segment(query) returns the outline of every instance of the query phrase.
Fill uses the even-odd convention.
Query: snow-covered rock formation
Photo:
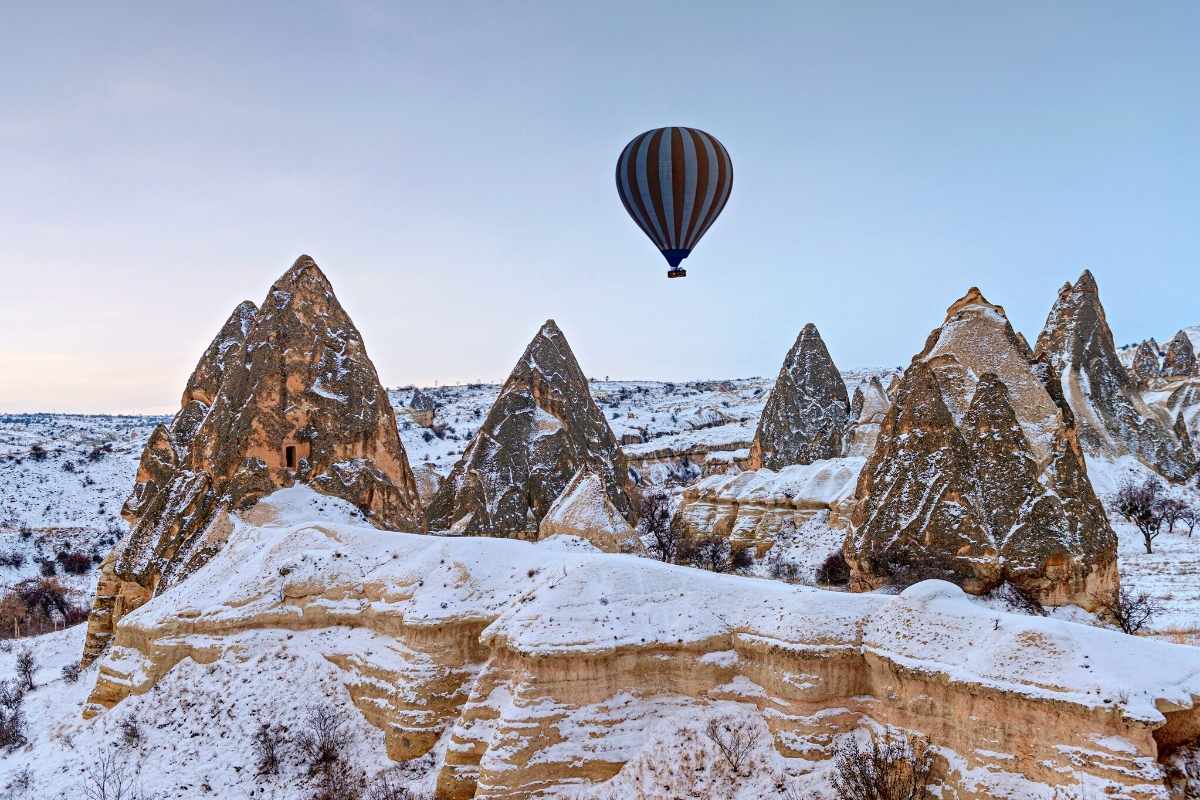
[[[855,389],[851,403],[851,423],[847,430],[847,438],[846,454],[850,456],[867,457],[873,452],[880,428],[890,406],[890,401],[878,376],[871,376],[870,379],[858,385]]]
[[[805,464],[822,459],[835,458],[844,454],[846,428],[850,409],[846,386],[814,324],[807,323],[787,354],[763,411],[750,450],[749,469],[777,469],[792,464]]]
[[[764,469],[711,476],[685,488],[674,522],[688,535],[715,533],[729,538],[735,546],[753,546],[760,555],[770,548],[781,531],[799,528],[821,512],[829,512],[829,526],[840,528],[846,525],[856,483],[865,460],[860,457],[843,457],[784,467],[779,470]]]
[[[430,529],[536,538],[540,522],[558,496],[581,468],[589,469],[603,482],[608,500],[627,521],[636,521],[635,493],[623,453],[589,391],[588,383],[563,333],[551,319],[538,331],[513,369],[481,427],[427,508]]]
[[[867,590],[921,576],[942,576],[977,594],[1009,580],[1050,605],[1075,603],[1090,609],[1117,590],[1116,539],[1090,483],[1069,408],[1062,401],[1056,375],[1033,360],[1025,341],[1014,333],[1002,307],[989,303],[975,287],[949,307],[944,324],[933,331],[906,371],[879,434],[877,444],[858,481],[850,535],[844,548],[854,590]]]
[[[268,292],[260,308],[246,301],[237,307],[200,360],[184,391],[180,410],[169,425],[156,428],[144,450],[132,492],[122,511],[133,530],[104,562],[91,615],[84,661],[90,661],[103,649],[117,620],[151,596],[182,580],[219,551],[229,527],[223,516],[232,508],[246,508],[274,489],[300,482],[352,502],[368,520],[379,527],[420,531],[425,527],[414,478],[398,435],[395,416],[359,333],[337,299],[327,278],[309,256],[301,256]]]
[[[951,584],[927,580],[896,596],[830,592],[667,565],[638,557],[580,552],[507,539],[386,535],[352,520],[352,507],[299,486],[277,492],[231,521],[228,544],[191,578],[121,619],[91,696],[92,724],[172,685],[172,673],[200,668],[252,693],[258,680],[270,680],[274,695],[344,697],[382,734],[388,755],[397,761],[428,755],[439,798],[616,797],[633,777],[622,767],[655,758],[664,731],[717,712],[737,714],[761,728],[769,766],[789,773],[746,778],[827,794],[831,756],[841,737],[881,725],[928,736],[938,752],[937,781],[959,798],[1082,796],[1168,799],[1167,757],[1192,750],[1200,728],[1200,650],[1039,617],[1009,614],[977,605]],[[334,685],[311,686],[312,672],[271,665],[299,649],[335,672]],[[217,794],[240,797],[257,780],[248,769],[213,774]]]
[[[1151,340],[1147,340],[1140,343],[1135,350],[1128,370],[1131,377],[1139,390],[1144,390],[1152,386],[1159,377],[1162,369],[1159,359],[1157,344]]]
[[[580,469],[555,500],[539,526],[539,541],[559,535],[574,536],[586,540],[603,552],[638,552],[643,549],[634,529],[608,498],[602,479],[586,467]]]
[[[1120,362],[1099,296],[1097,284],[1090,272],[1085,271],[1076,283],[1063,286],[1038,339],[1036,349],[1038,356],[1046,358],[1056,371],[1066,399],[1075,416],[1081,443],[1090,454],[1107,458],[1132,455],[1169,480],[1176,482],[1187,480],[1196,470],[1196,457],[1190,442],[1182,441],[1173,429],[1174,420],[1162,419],[1143,401],[1132,378]]]
[[[1179,330],[1169,343],[1161,369],[1162,376],[1168,378],[1183,378],[1200,377],[1200,369],[1191,339],[1185,331]]]

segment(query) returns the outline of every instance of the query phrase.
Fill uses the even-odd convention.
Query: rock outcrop
[[[805,789],[826,797],[831,759],[843,735],[889,727],[929,737],[938,754],[935,778],[944,796],[965,800],[1073,796],[1168,800],[1170,794],[1166,761],[1194,744],[1200,729],[1200,649],[1088,626],[980,607],[948,583],[926,581],[896,596],[831,592],[750,578],[716,575],[639,558],[574,552],[511,540],[376,534],[372,529],[295,511],[311,507],[298,487],[285,490],[234,521],[229,546],[186,583],[121,620],[113,648],[102,659],[88,714],[100,713],[134,695],[160,691],[171,671],[202,663],[219,675],[255,677],[263,663],[315,652],[338,671],[321,693],[332,702],[345,695],[381,734],[391,760],[430,758],[440,800],[637,796],[621,788],[623,765],[664,756],[661,738],[685,722],[736,712],[762,729],[763,758],[787,757]],[[300,696],[313,694],[312,673],[298,668],[277,673]],[[687,790],[650,796],[691,797]]]
[[[1128,372],[1135,383],[1137,389],[1144,390],[1150,387],[1160,376],[1161,368],[1157,346],[1148,339],[1137,346]]]
[[[1186,332],[1180,330],[1169,343],[1163,363],[1161,373],[1164,378],[1187,378],[1200,376],[1200,369],[1197,364],[1197,360],[1191,339]]]
[[[805,325],[786,357],[762,413],[750,452],[750,469],[777,469],[792,464],[806,464],[843,455],[850,408],[846,386],[815,326],[811,323]]]
[[[846,456],[867,457],[873,452],[880,428],[891,404],[878,376],[873,377],[857,386],[852,398],[850,417],[852,421],[847,431]]]
[[[946,578],[974,593],[984,593],[1008,580],[1050,605],[1074,603],[1090,609],[1117,590],[1116,539],[1089,481],[1070,411],[1061,401],[1055,374],[1033,360],[1023,340],[1016,336],[1004,313],[973,288],[949,308],[944,325],[933,331],[906,371],[857,484],[851,531],[844,547],[854,590],[867,590],[924,576]]]
[[[830,527],[841,528],[847,525],[856,484],[865,460],[859,456],[817,461],[803,465],[790,465],[777,471],[766,469],[711,476],[685,488],[673,522],[687,535],[706,535],[712,533],[729,538],[735,547],[753,546],[758,556],[768,551],[781,531],[800,527],[821,512],[828,512]]]
[[[368,521],[382,528],[421,531],[425,527],[414,478],[397,432],[395,417],[357,329],[335,297],[329,281],[310,257],[302,255],[268,292],[260,308],[248,302],[239,305],[197,364],[183,395],[181,409],[169,425],[156,428],[143,454],[132,492],[122,511],[132,531],[104,562],[91,615],[84,661],[89,662],[103,649],[117,620],[149,597],[183,580],[218,552],[228,531],[227,511],[249,507],[270,491],[299,482],[352,502]]]
[[[1099,296],[1097,284],[1090,272],[1085,271],[1076,283],[1063,286],[1038,339],[1036,352],[1052,365],[1075,417],[1081,443],[1089,453],[1110,458],[1131,454],[1169,480],[1176,482],[1187,480],[1196,470],[1196,456],[1190,445],[1178,439],[1169,422],[1165,424],[1145,404],[1136,390],[1135,382],[1120,362]]]
[[[636,521],[635,492],[624,457],[606,420],[592,399],[588,384],[563,333],[551,319],[538,331],[513,369],[481,427],[432,500],[427,511],[431,530],[536,538],[540,522],[559,495],[580,469],[585,467],[603,481],[608,500],[630,524]]]
[[[581,468],[563,490],[540,523],[538,539],[543,540],[558,535],[567,535],[583,538],[603,552],[639,552],[643,549],[636,536],[634,529],[607,497],[603,480],[588,468]]]

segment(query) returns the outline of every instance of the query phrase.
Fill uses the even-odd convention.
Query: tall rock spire
[[[104,563],[89,625],[85,662],[100,653],[119,618],[153,595],[186,578],[221,548],[228,526],[218,522],[223,513],[247,507],[275,489],[301,482],[354,503],[369,522],[386,529],[423,530],[424,522],[413,475],[398,435],[395,417],[358,330],[339,303],[326,277],[310,257],[302,255],[268,292],[260,308],[248,302],[238,306],[200,360],[185,388],[181,408],[169,426],[157,427],[145,449],[132,492],[123,509],[132,531]]]
[[[430,529],[536,538],[540,522],[556,499],[581,468],[586,468],[601,482],[609,502],[629,523],[636,521],[635,493],[623,454],[605,418],[591,397],[588,383],[561,329],[550,319],[538,331],[515,366],[477,434],[427,507]]]
[[[788,352],[762,413],[750,451],[750,469],[779,469],[790,464],[806,464],[843,455],[850,408],[846,386],[814,324],[807,323]]]
[[[1196,456],[1189,442],[1183,441],[1147,407],[1138,393],[1136,383],[1120,362],[1093,275],[1085,270],[1077,282],[1062,288],[1037,342],[1036,352],[1050,363],[1058,374],[1065,397],[1078,421],[1080,441],[1089,452],[1110,457],[1131,454],[1172,482],[1187,480],[1196,471]]]
[[[1070,410],[1062,403],[1056,375],[1030,358],[1028,347],[1013,330],[1001,307],[990,303],[974,288],[950,307],[944,324],[934,331],[904,374],[878,434],[878,441],[860,475],[845,553],[852,572],[852,588],[860,590],[927,577],[951,579],[973,593],[985,592],[1005,581],[1016,583],[1049,605],[1073,603],[1088,607],[1117,590],[1116,539],[1089,481]]]

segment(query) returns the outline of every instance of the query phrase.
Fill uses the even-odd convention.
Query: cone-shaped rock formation
[[[1184,442],[1148,408],[1139,395],[1134,380],[1120,362],[1099,296],[1097,284],[1090,272],[1084,271],[1078,281],[1062,288],[1038,340],[1036,352],[1050,363],[1058,374],[1066,399],[1075,414],[1081,443],[1090,453],[1110,457],[1132,454],[1171,481],[1184,481],[1196,471],[1196,458],[1190,443]]]
[[[791,464],[806,464],[843,455],[850,408],[846,386],[815,326],[811,323],[805,325],[786,357],[770,395],[764,407],[750,451],[750,469],[768,468],[776,470]]]
[[[869,380],[856,387],[851,402],[851,423],[848,429],[846,455],[868,457],[873,452],[880,427],[890,406],[890,402],[878,376],[872,376]]]
[[[275,489],[300,482],[352,502],[378,527],[419,531],[425,527],[414,478],[398,435],[395,417],[357,329],[336,298],[326,277],[311,258],[303,255],[271,288],[259,309],[248,301],[238,306],[200,360],[185,389],[181,408],[169,426],[157,427],[144,450],[132,493],[122,509],[132,531],[104,564],[91,616],[85,661],[102,650],[118,618],[200,567],[219,549],[227,532],[224,511],[247,507]]]
[[[481,427],[430,503],[427,513],[431,530],[536,538],[540,522],[564,488],[584,466],[602,482],[609,501],[631,524],[636,518],[633,487],[624,456],[604,416],[593,401],[588,384],[563,333],[551,319],[540,328],[513,369]]]
[[[860,475],[845,554],[852,570],[852,588],[860,590],[932,576],[954,581],[979,594],[1009,580],[1051,606],[1071,602],[1090,608],[1117,589],[1116,538],[1090,484],[1069,409],[1061,401],[1055,373],[1030,359],[1027,344],[1014,332],[1001,307],[991,304],[974,288],[950,307],[944,324],[934,331],[904,374],[879,433],[877,444]]]
[[[1163,377],[1178,378],[1195,377],[1200,375],[1200,370],[1197,366],[1197,360],[1191,339],[1186,332],[1181,330],[1177,333],[1168,346],[1162,368]]]
[[[1148,340],[1142,342],[1135,351],[1129,371],[1130,375],[1138,389],[1145,390],[1159,377],[1161,370],[1157,346]]]

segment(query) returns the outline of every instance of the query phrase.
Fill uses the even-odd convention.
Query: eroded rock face
[[[749,469],[777,469],[792,464],[805,464],[822,459],[835,458],[844,454],[846,427],[849,421],[849,399],[845,384],[815,326],[808,322],[804,327],[787,355],[763,410],[751,448]]]
[[[651,560],[572,552],[512,540],[377,535],[367,526],[292,518],[274,496],[234,521],[229,546],[178,590],[158,597],[118,625],[115,645],[103,658],[86,713],[101,713],[131,695],[147,692],[187,658],[223,671],[256,668],[245,654],[297,646],[315,650],[338,670],[341,685],[366,720],[383,732],[389,758],[399,761],[422,757],[448,739],[435,763],[437,798],[523,800],[598,789],[581,797],[629,797],[602,785],[643,753],[656,758],[663,726],[733,704],[763,722],[765,745],[815,772],[815,790],[842,734],[884,725],[928,736],[941,753],[936,780],[948,796],[969,800],[997,797],[1048,797],[1053,794],[1168,800],[1166,754],[1194,742],[1200,729],[1200,650],[1055,620],[1001,612],[973,604],[954,586],[930,580],[895,596],[830,592],[665,565]],[[299,694],[313,691],[309,672],[284,673]]]
[[[1159,376],[1161,371],[1157,346],[1148,340],[1142,342],[1135,351],[1129,371],[1130,375],[1134,381],[1138,389],[1143,390],[1150,387]]]
[[[643,549],[636,536],[634,529],[607,497],[603,480],[596,474],[585,468],[581,468],[563,490],[539,524],[539,541],[558,535],[575,536],[586,540],[603,552],[639,552]]]
[[[856,387],[851,403],[851,423],[847,431],[846,456],[867,457],[873,452],[880,427],[885,419],[890,402],[878,376],[872,376],[869,380]]]
[[[1162,367],[1162,376],[1170,378],[1183,378],[1200,376],[1200,369],[1197,365],[1197,360],[1190,337],[1182,329],[1174,337],[1168,346]]]
[[[150,597],[185,578],[219,551],[229,525],[221,519],[231,509],[246,508],[274,489],[300,482],[353,503],[370,522],[382,528],[421,531],[425,526],[414,479],[397,432],[395,417],[357,329],[336,298],[326,277],[311,258],[303,255],[270,289],[261,307],[240,304],[201,358],[184,392],[181,409],[170,425],[155,430],[142,456],[133,491],[122,511],[132,530],[105,564],[89,624],[85,663],[102,650],[117,619],[137,605],[132,599]]]
[[[1051,370],[1029,358],[1028,349],[1012,330],[1003,311],[974,289],[950,307],[945,323],[931,334],[924,349],[906,370],[857,485],[851,532],[843,549],[852,572],[852,589],[863,590],[930,575],[954,581],[972,593],[983,593],[1008,580],[1050,605],[1075,603],[1089,609],[1117,589],[1116,538],[1091,487],[1070,414]]]
[[[608,500],[629,523],[636,522],[635,494],[624,456],[604,416],[593,401],[588,384],[563,333],[551,319],[540,328],[513,369],[479,431],[427,507],[430,529],[536,539],[539,524],[557,497],[581,468],[592,471],[603,483]]]
[[[1066,399],[1074,413],[1081,443],[1091,453],[1108,457],[1131,454],[1169,480],[1178,482],[1188,479],[1196,470],[1196,457],[1190,445],[1180,441],[1171,429],[1171,423],[1160,420],[1146,405],[1136,391],[1135,383],[1120,362],[1099,296],[1097,284],[1090,272],[1085,271],[1075,284],[1066,284],[1061,290],[1037,342],[1036,353],[1047,358],[1057,372]]]

